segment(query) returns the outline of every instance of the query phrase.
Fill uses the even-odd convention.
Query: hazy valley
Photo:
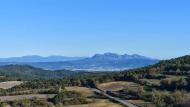
[[[126,55],[128,54],[121,55],[113,53],[107,53],[103,54],[97,54],[91,57],[85,58],[87,57],[73,57],[55,56],[47,57],[33,56],[29,56],[13,58],[7,58],[1,59],[0,57],[0,65],[20,64],[21,65],[30,65],[38,68],[42,68],[48,70],[60,70],[64,69],[71,70],[76,70],[95,71],[117,71],[135,68],[141,67],[157,63],[160,60],[150,58],[136,54],[132,55]]]

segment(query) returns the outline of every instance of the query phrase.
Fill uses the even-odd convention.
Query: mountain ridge
[[[0,57],[0,62],[51,62],[66,61],[78,60],[80,59],[87,58],[85,57],[70,57],[66,56],[54,55],[43,57],[45,56],[35,55],[29,55],[27,56],[15,57],[1,58]]]
[[[103,57],[107,57],[111,58],[109,57],[114,58],[127,59],[133,58],[144,59],[154,59],[152,58],[147,57],[137,54],[133,54],[131,55],[127,54],[123,54],[119,55],[121,54],[111,53],[105,53],[103,54],[96,54],[93,56],[92,57],[92,58],[96,58],[101,57],[99,58]],[[156,60],[156,59],[155,58],[155,60]]]
[[[42,68],[48,70],[58,70],[63,69],[74,70],[78,70],[97,71],[118,71],[127,69],[131,69],[145,66],[157,63],[160,60],[150,58],[136,54],[131,55],[125,54],[121,55],[114,53],[106,52],[108,53],[100,54],[96,54],[91,57],[84,58],[76,60],[71,60],[63,61],[59,60],[47,62],[42,62],[38,61],[34,62],[19,62],[21,61],[15,62],[1,62],[0,60],[0,65],[17,64],[25,64],[39,68]],[[36,56],[34,57],[38,57],[40,56]]]

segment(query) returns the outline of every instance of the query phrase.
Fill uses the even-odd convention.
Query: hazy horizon
[[[19,55],[17,55],[13,56],[15,55],[11,56],[0,56],[0,58],[9,58],[18,57],[33,56],[47,57],[56,56],[72,57],[92,57],[96,54],[103,54],[108,52],[98,53],[99,52],[88,55],[71,55],[57,54],[51,54],[47,55],[49,54],[44,55],[42,54],[43,55],[37,54],[25,54],[21,55],[23,54]],[[148,56],[141,54],[135,53],[127,54],[129,53],[123,53],[109,52],[110,53],[114,53],[120,55],[128,54],[128,55],[132,55],[136,54],[147,57],[151,58],[156,59],[162,60],[175,58],[187,55],[190,55],[190,54],[185,54],[177,56],[165,57],[158,57],[160,56],[156,57]]]
[[[135,54],[142,56],[143,56],[154,59],[161,60],[165,60],[179,57],[184,56],[189,54],[187,54],[179,56],[172,57],[168,58],[158,58],[144,55],[136,53],[133,54],[123,53],[107,52],[103,52],[105,53],[95,53],[90,55],[82,56],[79,55],[77,56],[61,55],[55,54],[45,55],[41,55],[33,54],[23,55],[13,56],[1,57],[0,55],[0,58],[6,58],[4,59],[9,58],[15,58],[19,57],[17,58],[26,57],[30,57],[34,56],[45,57],[43,58],[48,57],[56,56],[67,57],[78,57],[85,58],[92,57],[96,54],[100,54],[111,53],[121,55],[127,54],[130,55],[137,55]]]
[[[163,59],[167,59],[190,54],[190,35],[190,12],[189,1],[167,0],[168,1],[162,0],[157,1],[147,0],[144,1],[140,0],[135,1],[123,0],[118,1],[112,0],[96,0],[92,1],[86,0],[74,0],[70,1],[60,0],[32,0],[28,1],[24,0],[9,0],[0,2],[0,50],[1,48],[0,57],[13,57],[29,55],[34,55],[47,56],[51,55],[74,56],[91,56],[97,53],[111,52],[121,54],[138,54],[152,58]]]

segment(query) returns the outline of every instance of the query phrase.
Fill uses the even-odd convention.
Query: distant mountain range
[[[69,76],[75,76],[82,75],[95,74],[96,76],[96,73],[92,72],[71,71],[69,70],[45,70],[40,68],[36,68],[28,65],[7,65],[3,66],[0,66],[0,76],[12,77],[25,79],[44,78],[61,78]],[[187,75],[190,73],[190,55],[185,55],[187,56],[184,56],[168,60],[164,60],[160,61],[157,63],[150,66],[145,67],[136,69],[128,70],[123,70],[125,71],[121,72],[121,75],[124,75],[126,71],[127,72],[131,71],[131,72],[135,71],[137,74],[144,71],[145,70],[149,72],[160,72],[168,74],[168,73],[172,74],[176,74],[176,73],[180,74]],[[94,59],[99,60],[103,59],[99,57],[105,56],[109,56],[109,58],[107,57],[109,60],[112,60],[112,58],[110,59],[110,56],[116,57],[115,56],[114,54],[101,54],[103,55],[98,54],[90,58],[84,59],[82,59],[88,61]],[[137,55],[129,55],[130,57],[135,56],[136,59],[138,60],[142,59],[144,60],[148,60],[146,59],[148,58]],[[133,58],[126,58],[133,60]],[[126,56],[128,55],[124,55],[122,56]],[[49,63],[53,63],[55,62],[51,62]],[[58,62],[57,62],[58,64],[60,63]],[[46,65],[45,63],[44,67]],[[116,63],[115,67],[117,65]],[[114,59],[117,60],[119,59]],[[62,63],[64,63],[63,61]]]
[[[11,58],[0,58],[0,65],[20,64],[21,65],[28,65],[36,67],[41,68],[48,70],[59,70],[63,69],[72,70],[78,70],[97,71],[118,71],[126,69],[130,69],[147,66],[147,65],[151,65],[156,63],[160,60],[150,58],[136,54],[130,55],[127,54],[121,55],[113,53],[105,53],[103,54],[95,54],[94,56],[90,57],[71,57],[59,56],[55,56],[43,57],[34,55],[34,56],[15,57]]]
[[[86,58],[87,57],[74,57],[60,56],[52,56],[44,57],[36,55],[32,55],[30,56],[16,57],[4,58],[0,58],[0,62],[52,62],[65,61],[69,61],[78,60]]]

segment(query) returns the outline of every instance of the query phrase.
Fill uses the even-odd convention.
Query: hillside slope
[[[5,66],[1,66],[0,69],[0,75],[2,76],[13,77],[25,79],[29,79],[42,78],[61,78],[66,76],[70,76],[77,75],[83,72],[77,72],[66,70],[53,71],[40,69],[41,68],[36,68],[31,66],[25,65],[7,65]]]

